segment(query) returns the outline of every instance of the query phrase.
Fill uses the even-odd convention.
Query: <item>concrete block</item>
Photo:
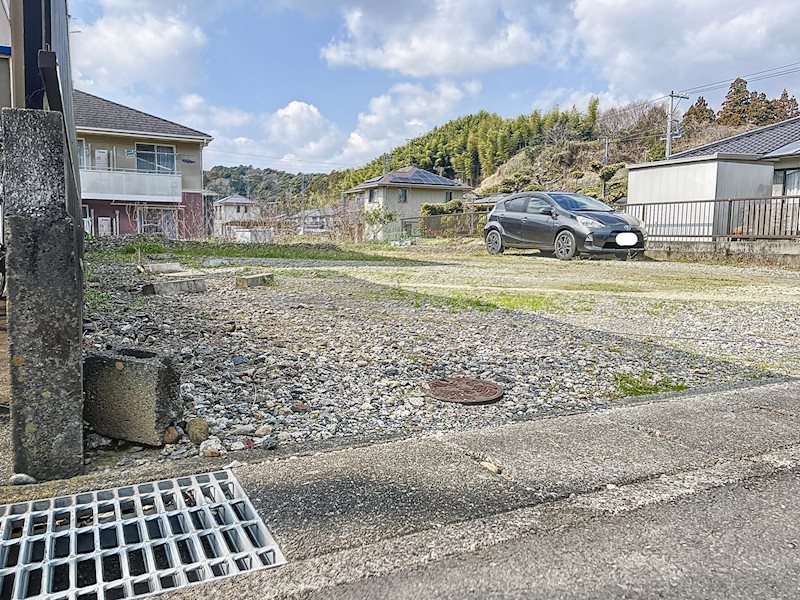
[[[140,267],[141,272],[158,274],[163,273],[176,273],[185,270],[183,266],[179,263],[152,263],[148,264],[142,265]]]
[[[274,274],[259,274],[259,275],[236,277],[236,288],[247,288],[261,286],[268,286],[274,284]]]
[[[193,279],[191,280],[182,280],[164,281],[147,284],[142,287],[142,295],[172,295],[190,293],[199,293],[206,292],[207,288],[205,279]]]
[[[173,420],[180,420],[184,409],[179,394],[180,376],[170,358],[151,351],[138,349],[116,349],[111,351],[90,354],[84,362],[85,418],[97,432],[108,437],[153,446],[163,445],[165,430]]]
[[[2,112],[2,141],[4,150],[3,189],[5,212],[8,276],[11,431],[14,471],[43,480],[75,476],[83,471],[82,318],[83,291],[79,249],[76,243],[76,229],[81,225],[70,216],[70,204],[65,165],[64,124],[60,113],[5,108]]]

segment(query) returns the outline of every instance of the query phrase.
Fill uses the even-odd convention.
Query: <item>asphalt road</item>
[[[317,599],[437,599],[628,598],[788,599],[800,596],[800,512],[797,505],[800,494],[800,472],[793,471],[719,488],[680,501],[658,504],[620,515],[606,515],[539,535],[533,535],[411,569],[324,590],[303,597]]]

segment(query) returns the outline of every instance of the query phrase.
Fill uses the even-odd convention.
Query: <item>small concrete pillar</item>
[[[4,151],[3,191],[5,207],[8,283],[8,323],[11,387],[10,399],[14,470],[41,479],[63,478],[79,474],[83,468],[82,333],[82,275],[75,228],[81,225],[70,217],[65,162],[64,124],[60,113],[18,109],[2,109],[2,134]]]
[[[109,437],[152,446],[164,445],[164,432],[171,422],[182,418],[183,408],[180,396],[180,375],[170,358],[149,350],[120,348],[114,350],[93,353],[87,356],[84,365],[85,407],[84,413],[86,421],[99,433]]]

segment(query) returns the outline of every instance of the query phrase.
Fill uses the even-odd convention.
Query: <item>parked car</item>
[[[569,260],[580,254],[614,254],[620,261],[644,251],[647,239],[645,224],[634,216],[618,211],[598,200],[584,195],[562,192],[526,192],[515,194],[498,202],[488,216],[484,231],[487,252],[498,255],[508,248],[534,248],[563,260]]]

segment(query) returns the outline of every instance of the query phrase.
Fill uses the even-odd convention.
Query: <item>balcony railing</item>
[[[156,203],[160,202],[171,203],[180,202],[182,187],[181,174],[162,174],[129,170],[112,170],[81,168],[80,173],[82,199],[111,200]]]

